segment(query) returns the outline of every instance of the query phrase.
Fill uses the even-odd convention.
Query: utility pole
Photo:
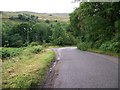
[[[37,31],[36,33],[36,43],[37,41]]]
[[[27,45],[29,45],[29,41],[30,37],[29,39],[30,32],[32,29],[33,28],[28,28],[27,33]]]
[[[29,29],[27,29],[27,47],[29,44]]]

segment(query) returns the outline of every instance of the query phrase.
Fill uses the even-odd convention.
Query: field
[[[33,15],[38,16],[38,19],[41,20],[48,20],[52,21],[56,20],[66,22],[70,21],[69,20],[69,14],[65,13],[39,13],[31,12],[27,12],[23,11],[25,12],[2,12],[2,17],[3,19],[7,19],[11,17],[12,16],[18,17],[17,16],[18,14],[25,13]]]

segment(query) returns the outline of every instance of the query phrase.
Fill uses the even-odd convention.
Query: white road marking
[[[57,51],[57,60],[60,60],[61,58],[61,51],[65,49],[72,50],[73,49],[77,49],[77,47],[65,47],[61,48],[58,48]]]
[[[70,50],[75,49],[77,49],[77,47],[65,47],[61,48],[54,48],[52,49],[56,52],[57,56],[57,59],[58,61],[61,60],[61,51],[66,49]],[[49,71],[51,72],[54,67],[56,66],[57,62],[56,60],[53,64],[53,65],[50,69]]]

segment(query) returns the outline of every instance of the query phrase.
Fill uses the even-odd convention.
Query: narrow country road
[[[45,87],[50,88],[50,87],[53,88],[118,88],[118,59],[114,57],[106,55],[99,54],[83,51],[78,50],[76,47],[65,47],[63,48],[54,48],[53,50],[56,52],[57,56],[58,63],[53,67],[54,72],[49,75],[49,79],[46,82]]]

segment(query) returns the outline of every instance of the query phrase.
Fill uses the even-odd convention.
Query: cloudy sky
[[[79,5],[79,3],[70,3],[74,0],[0,0],[0,11],[30,11],[42,13],[69,13],[73,11],[75,7],[78,7]]]

